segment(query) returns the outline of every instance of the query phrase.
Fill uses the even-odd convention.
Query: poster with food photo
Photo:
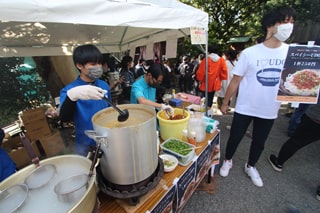
[[[296,46],[290,46],[288,52],[281,75],[281,79],[277,96],[277,101],[289,102],[310,103],[316,103],[319,97],[320,79],[320,46],[294,45]]]

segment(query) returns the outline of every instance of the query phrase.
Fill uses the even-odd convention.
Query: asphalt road
[[[316,189],[320,182],[320,143],[318,141],[300,150],[290,159],[286,163],[281,173],[274,171],[267,160],[269,155],[278,153],[281,146],[288,138],[286,132],[288,125],[289,118],[285,116],[287,109],[287,105],[282,105],[277,118],[265,146],[265,149],[256,165],[264,183],[262,188],[254,186],[250,179],[244,172],[244,165],[247,160],[251,138],[247,136],[243,138],[233,159],[233,167],[228,177],[222,178],[219,174],[219,166],[216,167],[214,179],[215,189],[213,195],[203,191],[196,191],[190,199],[182,211],[184,213],[206,213],[210,212],[223,213],[278,213],[295,212],[294,209],[301,213],[320,213],[320,201],[315,198]],[[220,165],[224,157],[226,142],[229,135],[229,131],[225,126],[231,124],[233,114],[232,112],[227,115],[221,115],[215,114],[214,118],[220,122],[219,127],[221,131],[221,156]]]

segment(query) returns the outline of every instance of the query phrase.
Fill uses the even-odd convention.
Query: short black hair
[[[147,60],[146,63],[147,66],[150,66],[155,63],[154,62],[153,60]]]
[[[227,57],[228,58],[233,61],[237,59],[238,51],[237,51],[233,49],[228,49],[225,54]]]
[[[89,62],[101,64],[103,63],[103,57],[99,49],[95,46],[91,44],[86,44],[88,45],[82,45],[75,48],[73,52],[73,59],[75,66],[78,64],[84,65],[88,63]]]
[[[127,55],[126,55],[122,58],[121,63],[121,68],[126,69],[127,69],[128,63],[133,61],[133,58],[131,56]]]
[[[151,73],[152,77],[155,77],[153,78],[158,79],[159,76],[162,75],[162,77],[165,70],[165,67],[161,64],[155,63],[151,65],[150,64],[149,70],[148,68],[147,73]]]
[[[219,48],[217,44],[210,44],[208,47],[208,52],[211,53],[216,53],[217,55],[218,51]]]
[[[267,32],[267,28],[272,26],[276,24],[278,22],[282,22],[286,20],[286,18],[291,17],[296,18],[296,11],[292,8],[288,6],[278,6],[269,12],[264,15],[261,22],[263,32],[265,33]]]

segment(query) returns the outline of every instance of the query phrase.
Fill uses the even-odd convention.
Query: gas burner
[[[163,162],[159,157],[158,161],[158,165],[154,173],[149,177],[144,180],[134,184],[126,185],[122,185],[114,184],[105,179],[102,174],[100,166],[97,167],[97,178],[99,187],[102,192],[112,197],[120,199],[128,199],[129,203],[134,205],[138,203],[139,201],[139,197],[143,196],[157,185],[161,179],[164,173],[164,167]]]

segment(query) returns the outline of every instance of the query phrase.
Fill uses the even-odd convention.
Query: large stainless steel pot
[[[67,212],[70,213],[76,213],[91,212],[94,210],[97,198],[96,190],[97,188],[95,182],[95,178],[91,178],[88,183],[88,187],[85,193],[81,199]],[[89,173],[91,162],[90,160],[82,156],[76,155],[64,155],[50,158],[40,161],[41,165],[52,164],[57,165],[62,164],[66,164],[66,163],[74,165],[79,165],[83,166],[88,173]],[[35,169],[35,165],[30,165],[20,170],[0,183],[0,190],[3,190],[8,187],[16,184],[23,183],[26,177]],[[48,197],[48,195],[44,194],[43,197]],[[94,169],[94,175],[96,174]],[[53,189],[52,192],[54,194]]]
[[[101,136],[106,138],[104,142],[102,142],[101,147],[103,154],[100,161],[101,172],[106,179],[112,183],[120,185],[128,185],[137,183],[146,179],[154,173],[158,165],[157,145],[156,122],[156,113],[154,108],[140,104],[125,104],[118,107],[122,109],[128,109],[130,115],[127,121],[123,122],[118,122],[118,113],[112,108],[107,108],[96,113],[92,118],[93,127],[97,136]]]

